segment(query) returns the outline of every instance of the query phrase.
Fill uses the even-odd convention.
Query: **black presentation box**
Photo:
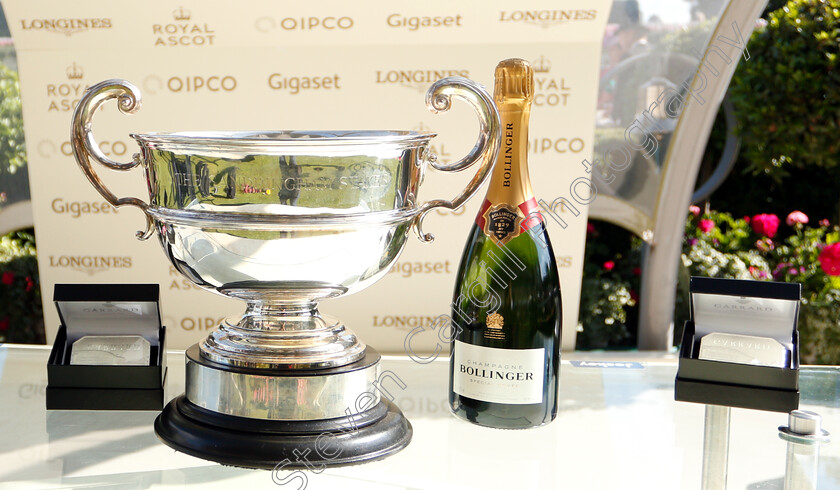
[[[68,410],[162,410],[166,370],[165,359],[165,327],[161,325],[159,302],[159,284],[55,284],[54,299],[61,322],[47,365],[48,384],[46,395],[47,409]],[[150,342],[150,364],[146,366],[116,365],[70,365],[73,342],[82,337],[96,335],[141,335]]]
[[[686,322],[681,343],[678,372],[675,383],[675,400],[780,412],[787,412],[797,409],[799,404],[799,347],[797,325],[801,291],[801,284],[744,280],[692,277],[690,285],[691,320]],[[773,367],[699,359],[700,343],[705,335],[715,332],[772,338],[789,350],[785,367]]]

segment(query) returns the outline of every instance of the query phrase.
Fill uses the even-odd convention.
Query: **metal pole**
[[[725,490],[727,478],[730,416],[731,410],[729,406],[706,405],[705,416],[703,460],[701,490]]]
[[[784,490],[816,490],[819,455],[819,443],[805,444],[788,440],[787,445]]]
[[[803,410],[794,410],[789,415],[788,426],[779,426],[780,435],[787,443],[786,461],[784,487],[785,490],[815,490],[817,486],[820,444],[829,441],[829,432],[821,428],[821,416],[815,412]]]

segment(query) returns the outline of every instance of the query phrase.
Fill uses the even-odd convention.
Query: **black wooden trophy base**
[[[170,401],[155,421],[155,432],[162,442],[176,450],[193,456],[231,466],[266,469],[283,468],[302,468],[316,471],[324,466],[350,465],[383,458],[404,448],[412,438],[412,427],[399,408],[384,398],[374,407],[353,416],[322,420],[294,421],[271,421],[232,416],[209,411],[193,404],[182,395]]]

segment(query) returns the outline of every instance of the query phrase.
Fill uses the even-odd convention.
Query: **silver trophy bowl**
[[[128,164],[111,161],[101,151],[92,134],[92,116],[103,103],[115,98],[122,113],[133,113],[140,107],[140,91],[126,80],[109,80],[90,87],[73,115],[72,142],[76,160],[94,187],[113,206],[133,205],[145,212],[147,227],[136,235],[145,240],[156,231],[166,256],[179,272],[203,289],[246,301],[246,311],[241,317],[229,318],[187,353],[186,394],[169,404],[155,426],[163,442],[188,453],[227,464],[264,468],[290,450],[290,436],[345,416],[361,393],[371,393],[376,405],[359,413],[373,420],[372,409],[386,414],[368,431],[347,444],[346,459],[330,458],[329,464],[352,463],[385,456],[407,445],[412,429],[399,411],[380,396],[376,383],[379,375],[379,354],[359,340],[341,321],[319,314],[319,301],[360,291],[382,277],[396,261],[413,228],[423,242],[434,238],[422,230],[423,218],[434,208],[456,209],[474,194],[490,173],[500,142],[498,115],[490,95],[469,79],[454,77],[438,81],[427,91],[426,104],[434,113],[448,110],[453,98],[467,102],[477,113],[480,124],[479,138],[467,157],[450,165],[438,164],[429,147],[433,133],[398,131],[300,131],[132,133],[141,150]],[[479,168],[464,190],[452,200],[419,201],[418,192],[427,166],[443,171],[460,171],[478,162]],[[92,168],[91,160],[115,170],[144,169],[150,201],[113,196]],[[269,426],[275,435],[267,444],[275,449],[271,455],[243,450],[256,433],[265,433]],[[192,441],[203,438],[230,441],[214,451]],[[196,427],[202,424],[216,427],[209,433]]]

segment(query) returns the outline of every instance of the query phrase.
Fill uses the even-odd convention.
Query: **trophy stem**
[[[283,331],[306,330],[313,330],[324,328],[327,324],[318,310],[317,302],[305,300],[291,302],[278,300],[252,300],[247,303],[246,312],[238,322],[235,328],[246,330],[279,330]]]
[[[288,298],[246,298],[247,304],[246,312],[238,319],[228,318],[200,344],[201,355],[208,360],[225,365],[253,368],[290,369],[318,369],[338,367],[356,362],[364,356],[365,346],[341,321],[319,314],[317,301],[296,297]]]

